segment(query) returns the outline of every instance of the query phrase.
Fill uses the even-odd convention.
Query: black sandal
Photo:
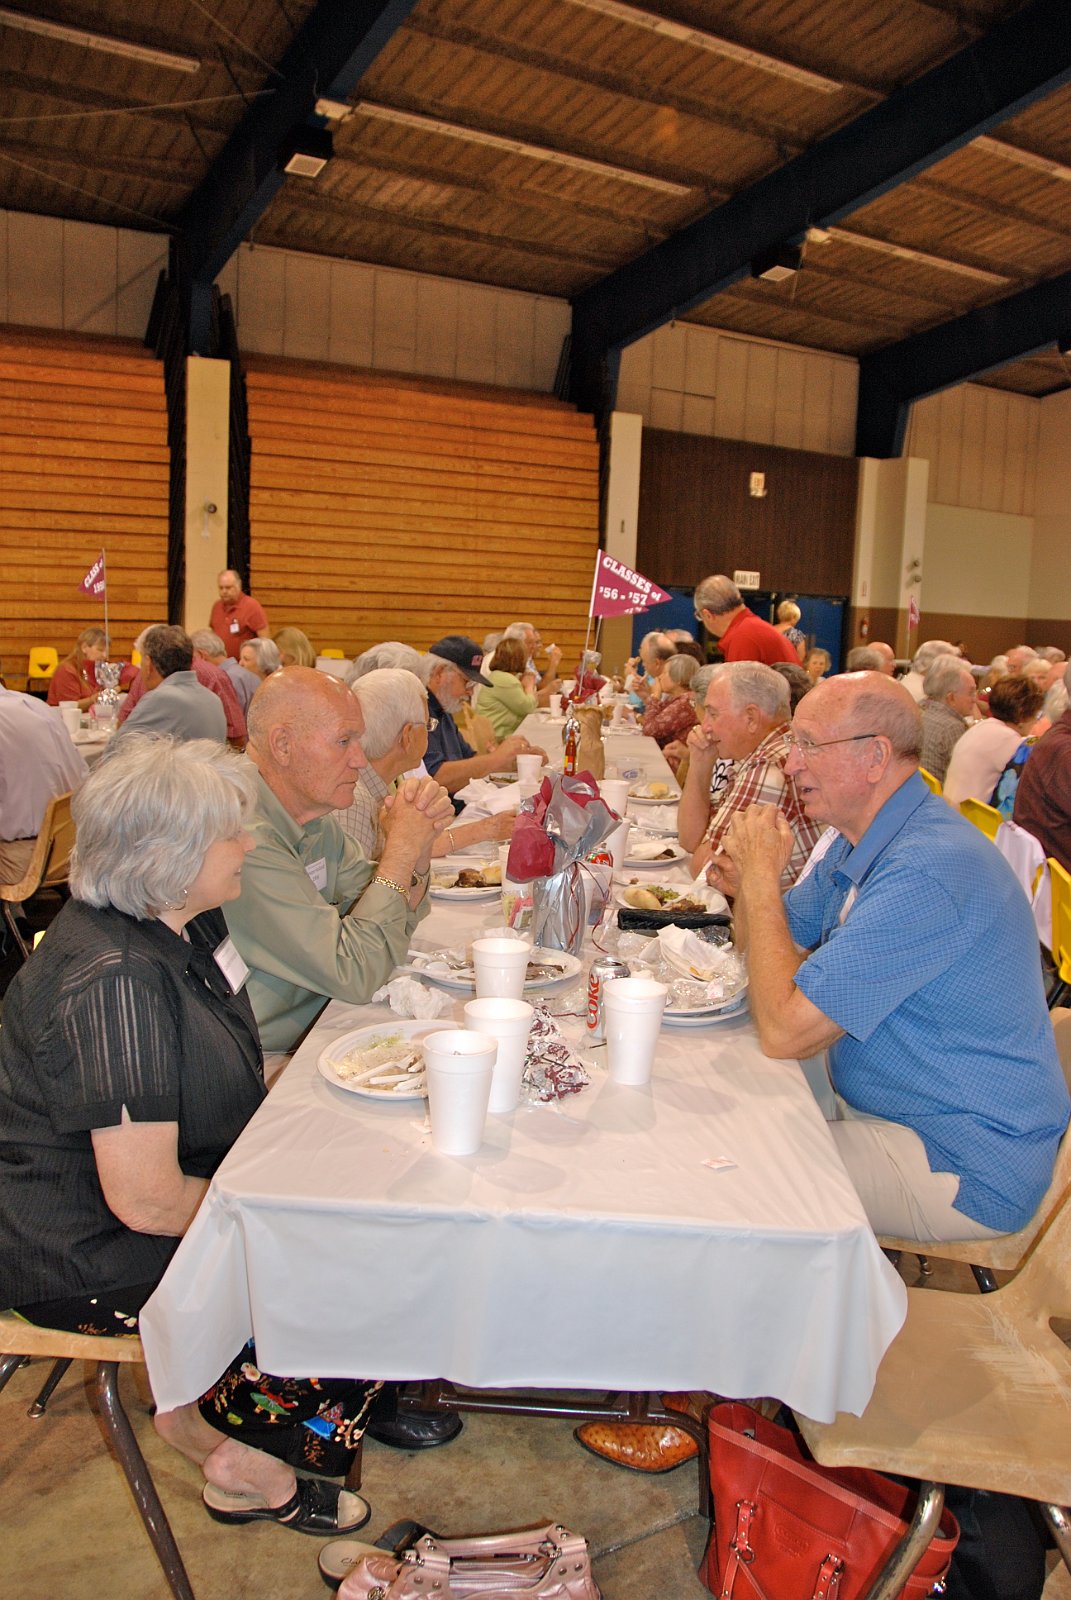
[[[371,1515],[371,1507],[363,1497],[321,1478],[298,1478],[295,1493],[285,1504],[275,1507],[266,1506],[256,1495],[229,1492],[209,1483],[205,1484],[202,1494],[203,1503],[210,1516],[218,1522],[236,1525],[261,1520],[273,1521],[293,1530],[317,1537],[334,1537],[355,1532],[367,1523]]]

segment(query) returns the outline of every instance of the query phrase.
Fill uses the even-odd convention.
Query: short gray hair
[[[689,687],[699,669],[699,665],[694,656],[686,653],[672,655],[664,664],[664,670],[673,684],[680,686]]]
[[[1054,646],[1039,646],[1035,652],[1036,656],[1041,658],[1052,664],[1061,663],[1067,660],[1066,653]]]
[[[956,656],[945,654],[936,657],[927,670],[924,678],[923,689],[926,698],[936,701],[943,701],[948,694],[958,691],[965,673],[973,681],[973,675],[963,660]]]
[[[534,633],[538,632],[533,623],[526,621],[514,621],[508,625],[504,632],[503,637],[524,639],[529,632]]]
[[[355,681],[373,671],[389,668],[403,669],[421,676],[420,662],[424,659],[419,651],[399,641],[385,641],[371,647],[356,658],[346,672],[345,681],[351,688]]]
[[[698,666],[689,686],[697,704],[702,707],[710,683],[721,664],[717,663],[709,663],[703,666]]]
[[[71,807],[77,833],[68,882],[74,898],[99,908],[108,906],[140,920],[150,919],[168,907],[181,907],[212,843],[237,835],[254,809],[257,777],[250,763],[217,741],[158,738],[129,732],[109,759],[99,764],[76,794]]]
[[[930,640],[921,645],[913,658],[912,667],[914,671],[924,676],[929,667],[938,656],[951,654],[955,653],[950,642],[941,640]]]
[[[427,692],[419,678],[410,671],[399,668],[381,668],[364,675],[351,684],[351,691],[360,705],[364,722],[364,732],[359,741],[366,756],[371,760],[380,758],[395,744],[405,726],[426,722],[428,709]]]
[[[748,705],[753,705],[776,722],[789,720],[790,696],[788,681],[769,666],[759,662],[741,661],[715,666],[711,681],[727,683],[733,709],[738,712]]]
[[[884,665],[884,659],[879,651],[864,645],[852,648],[848,653],[846,661],[846,671],[851,672],[869,670],[881,671]]]
[[[918,706],[907,691],[892,694],[863,687],[854,700],[849,725],[859,733],[880,734],[888,738],[897,757],[917,763],[921,754],[922,742],[922,717]]]
[[[270,674],[280,669],[281,663],[281,655],[277,645],[270,639],[255,638],[243,642],[242,648],[249,647],[253,652],[257,660],[259,670],[265,674]]]
[[[696,612],[706,610],[716,616],[722,615],[734,610],[744,603],[739,588],[730,578],[719,573],[703,579],[694,592],[694,605]]]
[[[225,654],[225,645],[218,635],[210,628],[204,628],[196,631],[190,636],[194,649],[214,659],[222,658]]]

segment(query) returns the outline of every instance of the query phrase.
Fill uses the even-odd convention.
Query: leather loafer
[[[594,1423],[586,1424],[575,1430],[574,1437],[587,1450],[612,1464],[634,1471],[651,1474],[669,1472],[698,1456],[698,1445],[689,1434],[669,1424]]]
[[[366,1435],[377,1442],[393,1448],[408,1450],[428,1449],[447,1444],[459,1435],[463,1427],[462,1417],[455,1412],[399,1410],[396,1415],[374,1419],[366,1429]]]

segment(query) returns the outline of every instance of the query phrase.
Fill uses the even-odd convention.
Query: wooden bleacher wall
[[[108,560],[108,603],[113,657],[128,658],[133,639],[144,625],[167,617],[168,467],[167,422],[162,365],[137,341],[46,332],[8,326],[0,329],[0,551],[4,581],[0,585],[0,657],[8,687],[24,688],[29,647],[52,644],[63,660],[83,627],[103,623],[103,601],[80,593],[79,584],[103,546]]]
[[[264,605],[273,631],[286,623],[303,628],[318,650],[335,646],[349,656],[392,637],[422,648],[449,633],[467,633],[478,640],[514,619],[534,620],[546,644],[557,642],[564,649],[563,667],[574,666],[583,641],[598,539],[598,446],[592,419],[550,396],[517,394],[483,387],[371,375],[295,361],[252,357],[245,363],[251,440],[251,590]]]

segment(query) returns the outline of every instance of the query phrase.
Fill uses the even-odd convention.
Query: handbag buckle
[[[742,1500],[736,1503],[737,1517],[736,1526],[730,1544],[730,1548],[741,1562],[748,1563],[753,1562],[755,1553],[750,1544],[749,1535],[756,1508],[754,1502]]]

